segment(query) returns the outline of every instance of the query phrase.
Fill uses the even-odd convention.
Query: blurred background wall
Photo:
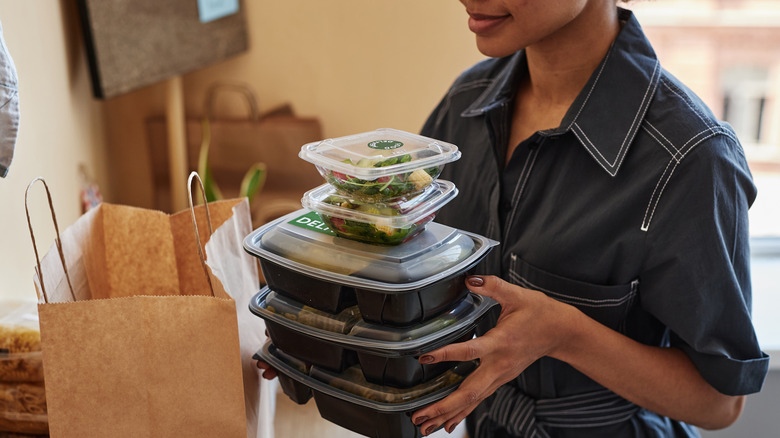
[[[52,190],[60,227],[65,227],[77,219],[81,213],[78,195],[81,186],[80,165],[90,170],[93,177],[107,187],[109,176],[105,104],[91,98],[91,85],[74,2],[0,0],[0,18],[7,47],[15,63],[18,76],[21,120],[14,158],[6,178],[0,180],[0,299],[36,300],[32,279],[35,260],[25,215],[24,194],[28,183],[37,176],[45,177]],[[30,213],[42,256],[54,239],[53,225],[42,187],[38,186],[31,192]]]

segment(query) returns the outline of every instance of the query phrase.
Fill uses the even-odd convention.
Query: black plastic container
[[[244,239],[244,250],[259,258],[266,282],[275,291],[320,310],[336,313],[357,303],[364,320],[379,324],[402,327],[422,323],[449,309],[469,293],[464,285],[464,279],[498,242],[433,222],[428,224],[425,230],[411,240],[395,246],[379,246],[337,237],[325,226],[317,213],[303,209],[287,215],[257,229]]]
[[[253,356],[254,360],[279,361],[285,365],[281,366],[277,361],[275,368],[278,370],[277,377],[283,391],[291,400],[300,405],[305,404],[312,398],[312,389],[290,376],[294,371],[302,375],[309,375],[312,366],[279,350],[275,346],[269,342],[262,349]],[[264,350],[266,354],[261,354]]]
[[[359,364],[365,379],[371,383],[402,388],[414,386],[435,378],[456,366],[458,362],[445,362],[433,364],[419,364],[419,356],[448,344],[465,341],[473,337],[478,324],[488,314],[499,310],[495,301],[475,294],[471,294],[447,312],[426,322],[412,327],[398,328],[376,325],[355,317],[356,308],[349,308],[334,316],[315,309],[307,308],[291,299],[277,294],[266,287],[250,300],[250,311],[264,319],[270,339],[283,352],[312,365],[339,373],[352,365]]]
[[[320,414],[325,419],[333,423],[363,435],[376,438],[417,438],[422,436],[420,429],[411,422],[411,415],[417,410],[441,399],[451,393],[476,366],[476,362],[463,362],[435,380],[404,390],[376,385],[363,381],[362,375],[353,368],[337,374],[312,367],[307,372],[295,364],[295,360],[279,350],[272,343],[267,343],[255,357],[268,363],[276,369],[285,394],[298,404],[305,404],[313,396]]]
[[[276,291],[318,309],[332,313],[337,313],[349,307],[358,304],[354,288],[336,283],[322,280],[318,278],[293,271],[289,268],[266,258],[260,258],[261,267],[266,283]]]

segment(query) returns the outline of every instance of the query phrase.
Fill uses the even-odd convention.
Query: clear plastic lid
[[[458,191],[454,184],[445,180],[437,180],[421,193],[409,199],[404,198],[384,203],[369,203],[353,199],[348,196],[342,195],[334,188],[328,184],[324,184],[305,193],[302,199],[302,205],[320,214],[371,224],[381,227],[406,228],[434,214],[442,207],[458,195]]]
[[[358,366],[347,368],[343,373],[335,373],[313,367],[306,373],[289,365],[285,359],[285,355],[269,341],[254,357],[264,361],[286,376],[315,390],[354,404],[367,407],[382,412],[411,412],[442,398],[453,391],[467,375],[477,367],[477,361],[463,362],[434,379],[409,388],[402,389],[374,384],[367,382]]]
[[[430,320],[410,327],[398,328],[368,323],[359,319],[350,325],[337,315],[327,316],[327,313],[308,309],[301,303],[273,292],[266,286],[251,299],[249,306],[251,312],[266,320],[273,322],[311,338],[386,357],[396,357],[421,354],[452,342],[473,330],[484,315],[496,305],[495,300],[475,294],[470,294],[450,311]],[[270,310],[268,306],[283,307],[291,310],[283,314]]]
[[[281,316],[289,320],[298,322],[307,326],[332,332],[345,334],[349,332],[355,324],[361,321],[360,312],[357,305],[345,309],[337,314],[333,314],[319,310],[301,303],[272,291],[266,297],[264,303],[264,308],[268,311]]]
[[[282,363],[291,370],[294,370],[302,374],[309,374],[312,367],[311,365],[303,361],[285,353],[274,346],[269,339],[261,350],[257,352],[253,355],[253,359],[258,360],[262,360],[264,356],[260,353],[264,351],[266,355],[271,354],[273,355],[274,359]]]
[[[338,237],[326,227],[317,213],[306,209],[302,209],[277,219],[253,231],[244,239],[244,248],[249,253],[301,274],[351,287],[389,292],[403,292],[422,287],[448,277],[464,270],[481,259],[497,242],[487,238],[432,222],[416,237],[401,244],[393,246],[379,246]]]
[[[335,373],[316,367],[311,367],[310,376],[329,385],[334,388],[345,391],[366,400],[374,402],[393,404],[403,403],[419,399],[427,395],[460,383],[465,377],[462,368],[474,369],[474,365],[470,362],[460,368],[448,370],[434,379],[419,384],[408,388],[398,388],[371,383],[366,380],[363,373],[358,365],[351,366],[340,373]]]
[[[359,318],[349,332],[350,336],[367,339],[399,343],[439,336],[446,332],[447,327],[470,323],[475,319],[471,316],[479,309],[479,303],[473,295],[469,294],[449,311],[417,325],[410,327],[395,327],[369,323]]]
[[[460,159],[460,153],[456,145],[396,129],[382,128],[373,131],[324,140],[307,144],[302,147],[299,157],[318,166],[367,180],[375,180],[380,177],[413,171],[419,169],[438,166]]]

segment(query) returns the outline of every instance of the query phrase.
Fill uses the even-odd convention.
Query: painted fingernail
[[[446,430],[448,434],[451,434],[458,425],[458,423],[453,423],[455,424],[450,425]]]
[[[481,277],[477,276],[471,276],[467,278],[467,282],[470,286],[479,287],[483,286],[484,285],[484,281]]]
[[[425,432],[425,435],[429,435],[435,431],[436,430],[436,426],[434,425],[429,427],[428,427]]]
[[[434,362],[434,357],[430,355],[424,355],[420,357],[419,362],[422,364],[429,364]]]
[[[418,417],[414,422],[415,425],[418,426],[422,424],[429,419],[428,418],[427,416],[420,416],[422,417]]]

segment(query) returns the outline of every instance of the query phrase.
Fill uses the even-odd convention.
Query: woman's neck
[[[577,18],[553,35],[526,48],[529,73],[524,91],[528,93],[525,97],[547,105],[555,106],[564,105],[568,108],[582,89],[608,51],[619,31],[620,27],[617,15],[617,10],[611,2],[591,2]]]
[[[611,2],[590,2],[589,6],[574,20],[555,34],[526,48],[529,75],[523,77],[523,82],[519,84],[513,112],[512,125],[506,159],[507,163],[517,145],[535,132],[558,127],[569,108],[606,54],[620,29],[616,6]],[[600,29],[596,33],[593,29]]]

